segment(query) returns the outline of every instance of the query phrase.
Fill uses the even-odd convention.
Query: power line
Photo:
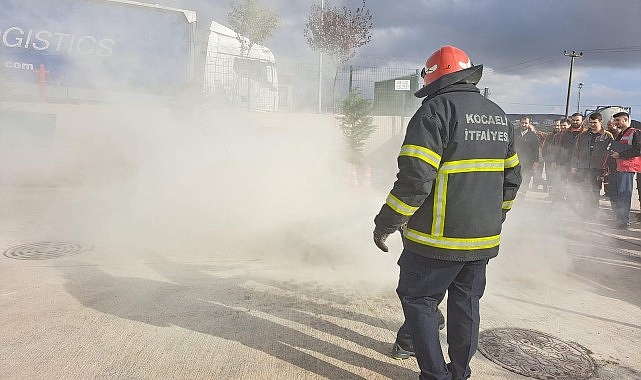
[[[518,63],[493,69],[494,72],[499,73],[507,73],[512,71],[516,71],[534,66],[538,66],[544,63],[560,59],[558,55],[554,54],[555,55],[548,55],[523,61]],[[601,54],[608,53],[615,53],[632,52],[641,51],[641,46],[629,46],[627,47],[601,48],[582,50],[583,53]]]
[[[494,69],[494,72],[504,73],[507,72],[528,67],[533,65],[536,63],[542,63],[558,59],[558,55],[549,55],[524,61],[519,63]]]
[[[631,47],[622,47],[610,48],[606,48],[588,49],[582,50],[583,52],[598,53],[602,53],[623,52],[628,52],[641,51],[641,46],[633,46]]]
[[[525,60],[524,61],[509,65],[491,69],[496,73],[507,73],[521,70],[535,66],[539,66],[545,63],[553,61],[560,60],[560,58],[557,54],[553,54]],[[583,49],[582,52],[587,53],[596,54],[617,53],[634,52],[641,51],[641,46],[628,46],[626,47],[603,48],[589,49]],[[408,56],[404,57],[374,56],[376,55],[364,55],[359,57],[360,59],[367,60],[400,61],[406,61],[410,62],[415,60]]]
[[[559,104],[555,104],[551,105],[547,104],[527,103],[512,102],[498,101],[498,100],[496,101],[502,104],[518,105],[529,106],[533,106],[552,107],[559,107]]]

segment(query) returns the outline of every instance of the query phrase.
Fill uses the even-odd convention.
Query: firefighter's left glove
[[[388,252],[389,251],[388,247],[385,243],[386,240],[389,236],[389,234],[383,232],[375,228],[373,234],[373,238],[374,242],[378,248],[384,252]]]

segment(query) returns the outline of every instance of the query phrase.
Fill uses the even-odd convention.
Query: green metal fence
[[[420,84],[419,70],[415,68],[399,67],[353,66],[342,67],[337,70],[330,65],[323,66],[323,72],[321,86],[321,112],[338,113],[340,103],[350,91],[359,91],[362,97],[371,100],[373,105],[373,114],[391,116],[407,116],[415,111],[420,103],[420,99],[414,97],[413,94]],[[318,111],[318,88],[319,68],[318,64],[283,64],[279,63],[278,70],[280,87],[278,92],[285,94],[290,102],[280,109],[302,112],[306,111],[313,112]]]

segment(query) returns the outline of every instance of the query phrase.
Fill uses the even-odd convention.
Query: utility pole
[[[322,111],[322,74],[323,54],[321,50],[319,53],[319,63],[318,86],[318,113],[320,114]],[[321,23],[321,34],[323,30],[323,26],[324,4],[324,0],[321,0],[321,13],[320,17]]]
[[[582,87],[583,89],[584,83],[580,82],[578,86],[578,93],[577,108],[577,112],[581,112],[580,110],[581,92]]]
[[[574,59],[580,57],[582,57],[583,53],[582,52],[576,53],[578,52],[573,51],[569,54],[565,49],[564,51],[564,55],[570,57],[571,60],[570,63],[569,79],[567,93],[565,112],[565,119],[569,118],[568,117],[570,94],[572,80],[572,76]]]

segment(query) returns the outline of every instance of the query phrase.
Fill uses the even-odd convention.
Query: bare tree
[[[313,50],[317,50],[327,54],[338,64],[343,65],[355,55],[355,49],[371,41],[372,14],[366,7],[366,1],[362,0],[362,6],[353,11],[344,6],[340,9],[327,4],[323,9],[317,4],[312,5],[310,14],[305,25],[304,35],[308,44]]]
[[[231,27],[237,34],[236,38],[240,42],[241,55],[248,55],[254,44],[262,45],[265,41],[271,37],[278,24],[278,17],[276,13],[269,9],[261,6],[254,0],[246,0],[239,4],[233,2],[231,6],[232,9],[228,15],[228,21]]]
[[[337,66],[334,81],[334,91],[339,68],[354,56],[357,48],[369,43],[371,39],[372,16],[366,6],[366,0],[362,0],[362,6],[353,11],[344,6],[340,9],[329,4],[323,7],[313,4],[304,29],[304,35],[309,46],[313,49],[329,55]]]

